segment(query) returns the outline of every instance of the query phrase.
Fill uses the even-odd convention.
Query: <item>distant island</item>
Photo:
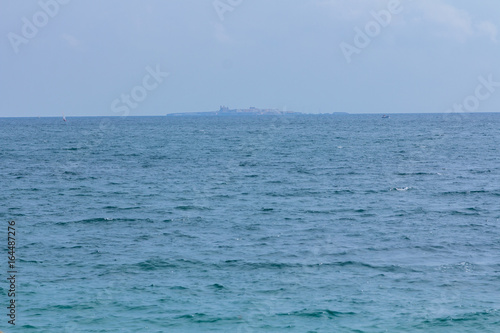
[[[303,113],[291,111],[282,111],[278,109],[262,109],[254,107],[251,107],[247,109],[230,109],[225,106],[220,106],[219,111],[198,112],[176,113],[170,113],[165,116],[258,116],[281,115],[303,115]]]
[[[250,107],[247,109],[230,109],[225,106],[220,106],[219,111],[196,112],[172,113],[166,114],[166,116],[173,117],[196,116],[276,116],[299,115],[310,115],[312,114],[290,111],[282,111],[278,109],[262,109],[254,107]],[[335,112],[331,113],[321,113],[315,115],[347,115],[350,113],[344,112]]]

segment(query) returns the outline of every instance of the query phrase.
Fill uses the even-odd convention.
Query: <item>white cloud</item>
[[[453,39],[460,42],[465,42],[471,38],[487,35],[493,42],[497,42],[497,29],[496,25],[489,21],[476,22],[466,10],[460,9],[448,3],[444,0],[419,0],[412,3],[414,6],[414,14],[420,17],[419,24],[427,24],[435,35],[446,38]]]
[[[474,29],[472,20],[470,16],[466,11],[462,10],[438,0],[421,0],[415,3],[423,18],[423,23],[434,23],[435,25],[434,30],[437,35],[453,38],[459,41],[464,42],[470,37],[474,35]]]
[[[496,25],[490,21],[476,21],[466,10],[458,8],[447,0],[399,0],[402,11],[394,19],[407,25],[433,35],[454,40],[461,42],[465,42],[471,38],[482,36],[487,36],[492,42],[497,42],[497,34],[498,30]],[[360,24],[359,20],[372,19],[369,15],[370,11],[375,11],[387,8],[391,0],[319,0],[320,7],[326,10],[336,19],[340,21],[350,21],[353,25]]]
[[[61,37],[72,47],[74,48],[78,48],[80,45],[81,44],[79,40],[75,37],[74,36],[67,33],[63,33]]]
[[[476,25],[477,30],[481,33],[488,36],[492,41],[496,43],[498,42],[497,37],[497,35],[498,31],[496,26],[492,23],[488,21],[484,21],[477,24]]]

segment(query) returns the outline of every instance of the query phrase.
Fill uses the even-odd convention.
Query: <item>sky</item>
[[[500,0],[203,0],[0,0],[0,117],[23,116],[135,116],[160,115],[177,112],[217,111],[220,105],[236,108],[258,107],[310,113],[348,112],[353,113],[385,113],[500,112]]]

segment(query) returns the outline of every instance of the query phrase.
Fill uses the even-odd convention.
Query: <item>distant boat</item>
[[[382,118],[389,118],[391,117],[387,115],[383,115]]]
[[[65,116],[63,112],[63,118],[62,118],[65,123],[67,121]]]

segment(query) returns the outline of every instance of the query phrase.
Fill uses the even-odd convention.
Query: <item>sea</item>
[[[500,332],[500,113],[394,114],[384,120],[379,114],[206,117],[67,117],[67,122],[59,118],[0,118],[0,230],[4,258],[0,258],[0,329],[3,333],[160,332]],[[9,221],[15,221],[15,297],[8,296],[10,288],[7,243]],[[15,300],[15,325],[8,324],[11,298]]]

